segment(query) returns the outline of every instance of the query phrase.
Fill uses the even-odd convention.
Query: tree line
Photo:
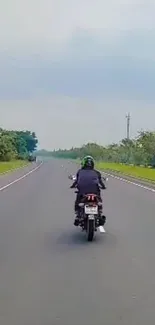
[[[129,164],[149,166],[155,167],[155,132],[145,131],[140,131],[135,139],[123,139],[118,143],[114,143],[107,146],[102,146],[95,143],[88,143],[80,147],[73,147],[67,151],[67,149],[63,150],[62,149],[51,151],[53,152],[48,152],[45,150],[40,151],[39,154],[43,156],[49,156],[59,158],[76,159],[80,158],[80,159],[86,155],[92,155],[95,159],[100,161],[120,163]]]
[[[7,130],[0,128],[0,161],[9,161],[15,159],[27,159],[31,160],[32,155],[35,150],[36,150],[38,141],[35,132],[20,130],[22,131],[14,130]]]

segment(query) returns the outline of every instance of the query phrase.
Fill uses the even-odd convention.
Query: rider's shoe
[[[75,211],[75,216],[74,225],[77,226],[79,225],[79,222],[78,211]]]
[[[100,226],[104,226],[106,222],[106,216],[102,215],[100,218]]]
[[[74,225],[77,226],[79,225],[79,218],[77,216],[74,221]]]

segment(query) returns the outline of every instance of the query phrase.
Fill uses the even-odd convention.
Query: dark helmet
[[[82,164],[82,168],[88,168],[86,167],[91,168],[93,169],[94,167],[94,160],[92,156],[85,156],[82,161],[81,166]]]

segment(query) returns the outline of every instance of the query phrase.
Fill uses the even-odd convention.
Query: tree
[[[86,144],[81,147],[77,148],[72,148],[68,150],[64,149],[64,150],[59,149],[52,152],[43,152],[44,156],[50,156],[59,158],[74,159],[80,158],[80,159],[86,155],[91,155],[97,160],[102,160],[106,162],[112,162],[129,164],[140,165],[150,165],[155,167],[155,132],[140,131],[135,139],[122,139],[120,143],[114,143],[108,146],[104,147],[99,145],[95,143],[90,143]]]
[[[20,159],[24,159],[28,158],[30,152],[32,154],[35,150],[37,146],[38,141],[35,132],[25,131],[8,130],[4,130],[0,127],[0,161],[8,161],[15,158]]]
[[[3,161],[9,161],[17,156],[16,148],[14,147],[12,139],[10,136],[5,134],[6,135],[1,134],[0,137],[0,160]]]
[[[29,131],[17,131],[17,135],[24,140],[26,144],[26,148],[27,152],[31,153],[35,151],[38,143],[38,140],[36,136],[35,132],[32,132],[32,133]]]

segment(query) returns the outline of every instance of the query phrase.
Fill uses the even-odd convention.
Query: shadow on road
[[[97,232],[92,242],[88,242],[87,239],[86,234],[79,229],[73,229],[63,230],[58,229],[57,231],[53,232],[53,230],[50,234],[50,232],[44,234],[44,241],[45,249],[49,251],[49,250],[53,252],[63,252],[80,249],[86,249],[89,247],[94,248],[105,247],[110,249],[115,247],[113,246],[117,246],[117,241],[116,236],[107,232],[106,234],[101,234]]]

